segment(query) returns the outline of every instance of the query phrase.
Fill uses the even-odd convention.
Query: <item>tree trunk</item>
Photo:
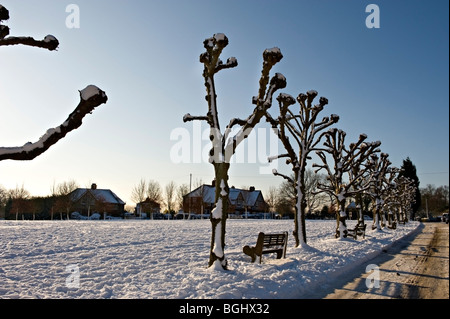
[[[229,202],[228,171],[231,164],[228,163],[214,163],[216,185],[215,186],[215,206],[210,217],[212,228],[211,247],[210,252],[209,267],[213,266],[217,269],[227,269],[227,262],[224,251],[225,245],[226,222],[228,214]]]
[[[337,223],[336,234],[336,238],[346,238],[348,233],[347,229],[346,220],[347,215],[345,211],[345,207],[346,201],[345,199],[338,201],[339,208],[339,212],[337,214]]]
[[[295,173],[296,183],[297,201],[295,211],[294,230],[293,234],[296,242],[296,247],[303,246],[307,244],[306,235],[306,229],[305,214],[307,205],[305,193],[305,186],[304,182],[305,178],[304,176],[305,172],[304,168],[297,173]]]
[[[381,230],[381,226],[380,222],[381,216],[381,200],[378,198],[376,198],[375,202],[374,214],[373,212],[374,223],[372,227],[373,231],[375,229]]]
[[[357,215],[358,223],[362,223],[364,222],[363,209],[362,196],[359,192],[356,196],[356,201]]]

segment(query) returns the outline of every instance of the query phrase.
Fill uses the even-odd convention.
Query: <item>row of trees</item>
[[[162,210],[169,213],[173,213],[183,208],[183,196],[190,192],[190,186],[186,184],[177,185],[174,181],[172,181],[165,185],[164,190],[161,186],[159,182],[152,180],[146,182],[145,179],[141,179],[139,183],[133,188],[131,196],[132,201],[136,203],[140,203],[146,200],[149,200],[165,208]],[[195,187],[200,186],[201,180],[200,182],[196,182]],[[146,213],[146,211],[141,211],[140,213]]]
[[[328,103],[328,99],[322,97],[315,103],[318,92],[314,90],[299,94],[296,98],[283,92],[276,97],[279,107],[276,117],[268,112],[274,101],[274,94],[287,86],[286,78],[279,72],[270,77],[271,69],[284,58],[279,48],[266,49],[263,53],[263,63],[258,93],[252,100],[253,110],[246,119],[232,118],[224,131],[220,129],[215,81],[215,77],[220,71],[236,67],[238,63],[236,57],[229,57],[225,63],[219,58],[223,50],[229,43],[228,38],[221,32],[202,42],[206,51],[200,55],[200,62],[204,67],[203,75],[208,107],[206,115],[194,116],[188,113],[183,118],[184,122],[198,120],[206,122],[210,128],[210,138],[212,146],[209,160],[213,166],[216,180],[215,205],[211,215],[211,224],[212,228],[209,264],[217,269],[227,269],[227,261],[224,250],[229,196],[228,173],[230,166],[230,160],[239,144],[250,135],[254,127],[264,118],[270,124],[284,147],[284,152],[268,159],[270,161],[284,159],[292,171],[292,175],[286,175],[274,170],[274,175],[282,177],[291,185],[295,200],[294,219],[295,223],[293,235],[297,246],[307,245],[306,226],[305,220],[308,204],[306,185],[307,163],[312,159],[311,154],[316,153],[320,163],[313,164],[317,172],[325,171],[326,181],[317,183],[318,190],[334,199],[338,207],[336,232],[339,237],[347,235],[345,206],[348,199],[353,198],[359,202],[357,206],[362,207],[362,195],[369,195],[374,203],[374,224],[376,228],[382,227],[382,211],[387,205],[399,207],[401,212],[409,207],[418,189],[418,182],[406,178],[400,179],[402,172],[398,169],[392,167],[387,154],[382,152],[379,156],[381,142],[366,142],[367,135],[361,134],[356,142],[347,143],[345,131],[331,126],[339,122],[339,116],[334,114],[319,119],[319,115]],[[232,130],[236,126],[240,127],[239,131]]]
[[[422,203],[420,212],[423,213],[420,215],[427,218],[426,213],[435,216],[447,212],[448,214],[449,206],[449,186],[441,186],[437,187],[434,185],[427,184],[425,188],[420,189]]]
[[[51,195],[44,197],[35,197],[23,186],[8,190],[0,186],[0,213],[2,213],[1,218],[22,219],[28,214],[27,218],[36,219],[50,219],[52,220],[56,218],[63,219],[63,218],[68,219],[69,215],[72,211],[72,206],[73,202],[69,195],[73,191],[78,188],[78,184],[75,181],[72,180],[58,184],[54,184],[51,188]]]

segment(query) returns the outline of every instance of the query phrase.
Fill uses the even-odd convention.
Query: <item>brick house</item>
[[[79,188],[72,192],[70,196],[72,203],[72,211],[76,211],[85,216],[90,215],[95,212],[100,213],[102,216],[105,212],[108,216],[118,217],[122,217],[125,210],[125,202],[120,199],[116,194],[109,189],[98,189],[96,184],[92,184],[91,188]]]
[[[135,210],[135,214],[138,215],[142,213],[148,214],[146,215],[151,218],[151,214],[160,213],[161,209],[160,204],[157,202],[148,198],[146,200],[136,204]]]
[[[231,187],[229,190],[229,214],[233,214],[242,216],[246,213],[263,213],[268,211],[268,206],[264,199],[261,191],[251,187],[247,190]],[[189,193],[183,196],[183,208],[184,212],[189,212],[192,214],[210,214],[214,207],[215,199],[215,186],[213,181],[213,185],[202,185]]]

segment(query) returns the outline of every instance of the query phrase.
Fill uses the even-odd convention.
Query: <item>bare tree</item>
[[[9,191],[9,198],[11,198],[12,202],[10,213],[15,213],[15,219],[18,220],[18,217],[20,213],[24,213],[29,207],[29,203],[28,199],[30,198],[30,194],[29,191],[24,188],[24,184],[19,188],[17,185],[16,188]]]
[[[306,169],[305,174],[305,191],[304,195],[306,202],[307,213],[308,211],[310,213],[316,210],[323,204],[327,201],[327,197],[324,193],[319,190],[318,185],[326,183],[326,176],[320,173],[316,173],[311,169]],[[287,203],[291,203],[292,207],[295,207],[297,200],[297,193],[295,179],[294,174],[291,174],[288,179],[286,179],[280,184],[279,189],[279,200]]]
[[[177,200],[176,204],[179,210],[183,208],[183,196],[189,193],[190,188],[188,184],[181,184],[183,185],[179,185],[177,189],[177,195],[176,193]],[[186,212],[190,214],[190,211]]]
[[[271,213],[276,211],[276,208],[278,204],[279,200],[279,193],[277,188],[273,186],[270,186],[266,194],[265,199],[265,200],[269,207],[269,210]]]
[[[156,203],[160,203],[162,200],[162,190],[160,185],[157,181],[151,180],[150,180],[147,185],[146,195],[148,199],[155,202]]]
[[[229,191],[228,181],[229,177],[230,160],[239,144],[246,139],[265,114],[267,109],[271,107],[274,94],[277,90],[286,87],[286,80],[284,76],[278,73],[273,76],[269,83],[269,74],[273,66],[281,60],[283,56],[278,48],[266,49],[263,54],[263,69],[259,84],[259,94],[252,99],[255,108],[248,118],[244,120],[236,118],[231,119],[223,133],[220,128],[217,104],[217,94],[215,84],[215,75],[222,70],[236,67],[238,64],[236,58],[232,57],[227,59],[226,64],[219,58],[223,50],[228,44],[228,39],[223,33],[217,33],[203,42],[206,51],[200,55],[200,61],[204,66],[203,76],[207,93],[206,98],[208,105],[208,111],[206,116],[192,116],[188,113],[183,117],[184,122],[196,120],[206,121],[210,127],[210,138],[212,145],[209,161],[214,167],[216,184],[215,191],[215,206],[211,214],[212,233],[209,263],[210,267],[214,265],[218,269],[227,269],[227,261],[224,250],[225,245],[226,222],[228,213]],[[232,136],[232,129],[237,125],[241,127],[236,134]]]
[[[134,202],[137,204],[141,203],[145,200],[147,188],[146,183],[144,179],[141,179],[140,181],[132,190],[131,198],[133,202]],[[140,217],[141,215],[141,206],[138,213]]]
[[[374,217],[372,228],[375,229],[381,230],[381,228],[384,224],[381,213],[385,202],[384,199],[387,191],[386,184],[386,175],[391,171],[390,165],[392,164],[388,158],[389,155],[386,153],[381,153],[379,158],[376,154],[372,154],[368,161],[367,166],[369,172],[371,176],[371,185],[369,194],[373,200],[373,219]]]
[[[107,102],[107,97],[105,93],[94,85],[90,85],[80,91],[80,102],[76,108],[69,116],[63,124],[55,128],[48,129],[44,135],[36,142],[33,143],[29,142],[22,146],[16,147],[0,147],[0,161],[5,160],[32,160],[46,151],[53,145],[66,136],[67,133],[78,128],[82,125],[82,121],[85,116],[90,113],[98,106]],[[8,27],[2,24],[4,20],[9,20],[9,11],[0,4],[0,46],[23,45],[47,49],[53,51],[57,49],[59,42],[54,36],[48,35],[42,40],[36,40],[31,37],[8,37],[10,31]]]
[[[147,189],[146,194],[147,196],[146,201],[148,201],[145,206],[146,209],[150,215],[150,218],[153,219],[153,214],[157,209],[159,210],[161,204],[163,199],[161,186],[160,185],[157,181],[151,180],[150,180],[147,185]]]
[[[5,213],[6,204],[8,199],[8,193],[6,189],[1,185],[0,186],[0,219],[5,218],[6,218]]]
[[[327,178],[329,182],[327,185],[319,184],[317,187],[335,198],[339,207],[339,211],[336,215],[337,226],[336,227],[336,237],[347,237],[346,216],[345,210],[347,198],[354,196],[359,193],[369,189],[370,184],[364,185],[359,184],[366,172],[364,168],[357,170],[352,168],[362,166],[363,162],[372,154],[379,151],[378,147],[382,142],[376,142],[368,143],[364,142],[368,136],[361,134],[357,142],[350,144],[348,148],[345,145],[346,132],[333,128],[325,135],[326,139],[324,143],[325,148],[316,152],[323,164],[313,164],[313,167],[318,167],[317,171],[323,169],[329,174]],[[333,161],[332,163],[328,163],[326,152],[330,155]],[[348,175],[347,181],[344,178],[344,174]]]
[[[71,219],[70,218],[69,215],[73,205],[73,200],[72,195],[71,193],[76,190],[79,186],[75,180],[71,180],[64,182],[57,185],[56,194],[57,198],[56,202],[56,206],[61,212],[61,217],[63,210],[66,214],[67,220]]]
[[[165,203],[169,214],[173,212],[175,207],[174,208],[175,203],[176,187],[176,183],[172,181],[165,186]]]
[[[324,193],[319,191],[318,187],[321,183],[322,185],[326,183],[326,174],[316,173],[311,169],[306,169],[305,174],[305,193],[304,195],[306,199],[307,205],[307,212],[312,213],[320,207],[327,201],[327,197]]]
[[[269,161],[281,158],[287,158],[286,163],[291,164],[294,178],[289,177],[274,170],[273,173],[284,178],[294,185],[296,194],[295,216],[294,221],[295,225],[293,234],[296,242],[296,247],[307,244],[305,217],[307,205],[306,190],[306,178],[305,173],[307,162],[310,159],[309,154],[317,149],[316,147],[323,135],[322,131],[339,121],[339,116],[333,114],[331,117],[325,117],[320,121],[317,120],[318,115],[328,103],[328,99],[321,97],[318,105],[312,105],[319,92],[312,89],[305,94],[301,93],[297,98],[300,110],[295,112],[290,109],[290,106],[295,104],[295,100],[291,95],[285,94],[280,94],[277,99],[279,103],[280,114],[276,119],[267,113],[267,119],[278,136],[284,147],[286,152],[269,158]],[[290,143],[293,140],[295,144]]]
[[[414,180],[405,176],[398,176],[396,182],[398,191],[399,209],[399,221],[405,223],[408,221],[408,215],[412,212],[413,208],[412,206],[414,202],[416,195],[416,188]]]

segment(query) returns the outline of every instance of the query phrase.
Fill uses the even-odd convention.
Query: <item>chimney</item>
[[[96,190],[97,188],[97,184],[93,183],[91,186],[91,190]]]
[[[249,191],[251,192],[255,191],[255,187],[254,186],[250,186]]]

